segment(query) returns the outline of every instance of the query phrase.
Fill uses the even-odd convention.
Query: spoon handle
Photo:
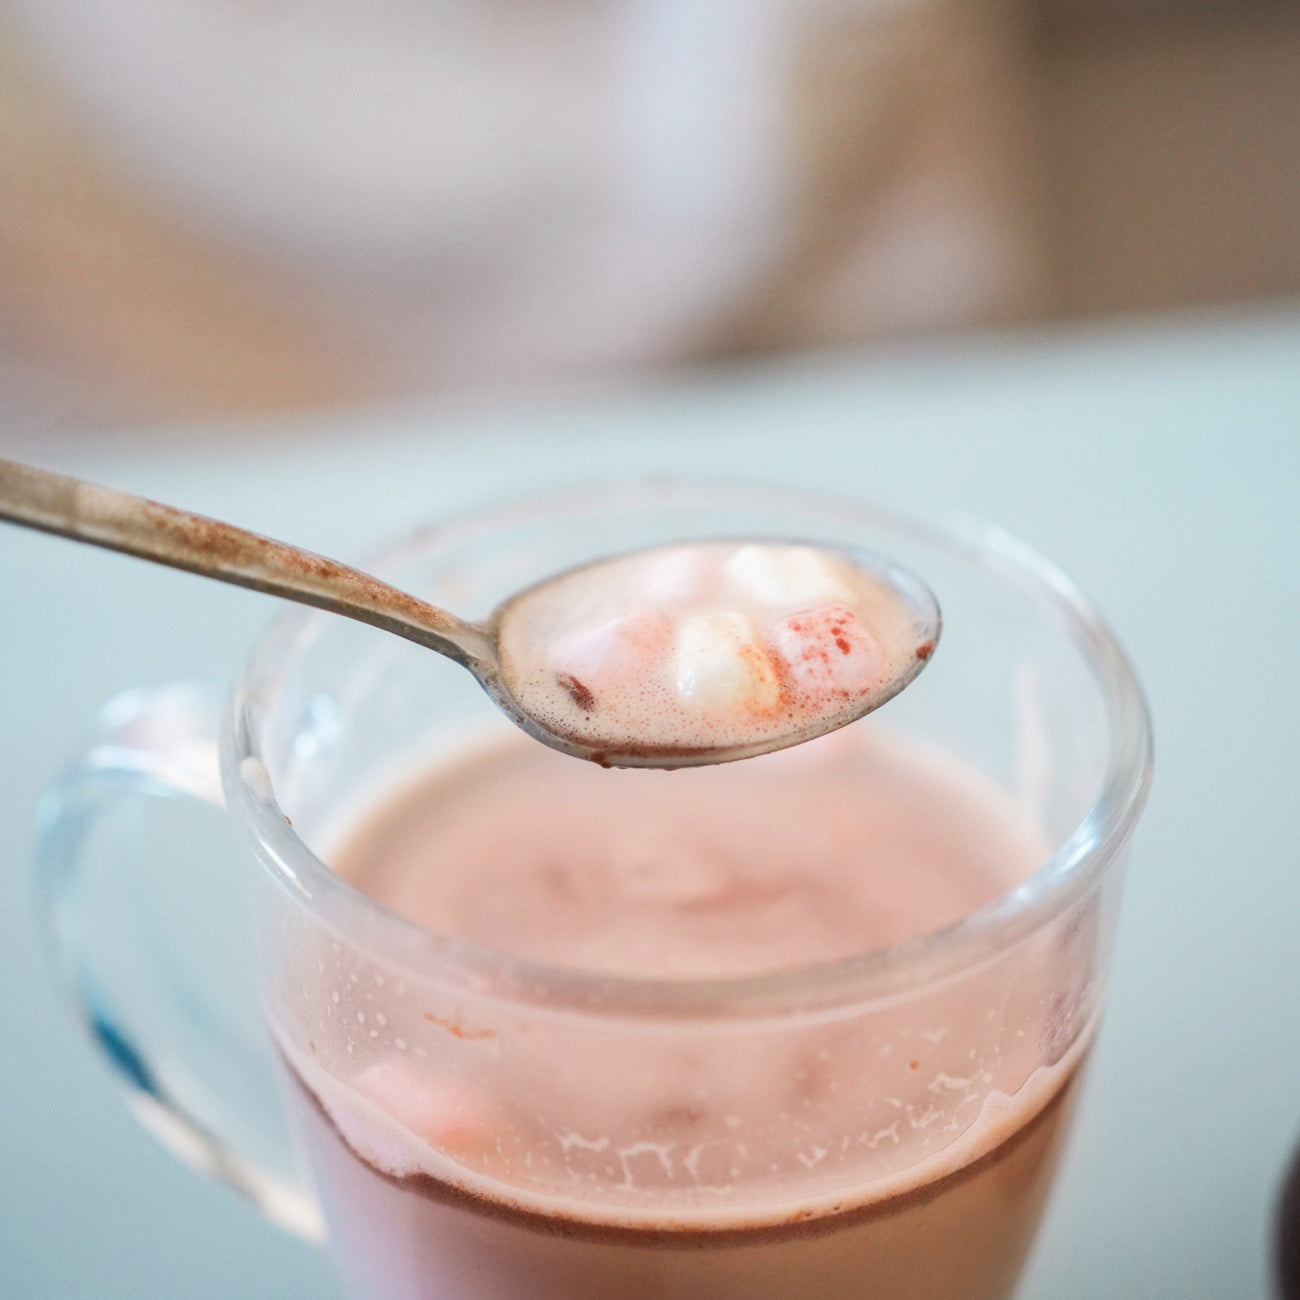
[[[495,656],[491,640],[483,630],[360,571],[312,553],[197,514],[0,457],[0,519],[127,554],[337,613],[404,637],[467,665],[493,662]]]

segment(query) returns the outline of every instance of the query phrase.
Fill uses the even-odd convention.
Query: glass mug
[[[46,914],[65,973],[141,1118],[181,1156],[245,1192],[282,1225],[325,1240],[350,1291],[384,1300],[639,1297],[997,1297],[1013,1289],[1044,1204],[1081,1066],[1100,1014],[1127,847],[1149,787],[1151,742],[1146,706],[1121,649],[1068,579],[1001,530],[971,522],[905,518],[876,508],[773,489],[659,482],[598,489],[502,507],[419,533],[370,567],[397,585],[473,618],[539,578],[609,552],[683,538],[770,536],[868,548],[895,558],[931,583],[945,611],[944,641],[926,673],[873,723],[951,754],[995,785],[1045,836],[1042,865],[997,900],[919,939],[817,965],[712,980],[614,977],[547,965],[424,930],[359,893],[321,860],[340,819],[427,762],[506,724],[460,668],[406,642],[313,610],[288,609],[254,651],[228,704],[207,687],[134,692],[110,705],[101,735],[43,806],[40,861]],[[141,889],[130,840],[107,833],[126,806],[177,794],[222,803],[255,864],[259,993],[276,1063],[272,1071],[175,955],[164,961],[138,915]],[[774,1074],[804,1079],[797,1108],[775,1104]],[[362,1097],[357,1080],[386,1078],[386,1107]],[[186,871],[190,832],[174,846],[171,872]]]

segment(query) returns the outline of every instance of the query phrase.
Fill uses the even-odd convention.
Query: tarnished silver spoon
[[[559,574],[507,599],[483,622],[469,622],[347,565],[201,515],[13,461],[0,459],[0,519],[142,558],[343,615],[410,640],[466,667],[500,709],[527,734],[559,751],[608,766],[683,767],[721,763],[773,751],[823,735],[874,710],[910,683],[928,661],[942,626],[934,594],[915,576],[876,555],[758,539],[714,540],[617,556]],[[664,724],[632,725],[574,673],[554,669],[556,646],[575,635],[563,616],[592,590],[624,590],[622,616],[595,629],[618,653],[622,628],[643,626],[635,599],[637,565],[709,557],[721,547],[800,571],[812,564],[819,574],[830,567],[867,593],[866,603],[887,625],[870,685],[824,691],[823,707],[810,708],[768,669],[758,683],[762,708],[742,692],[734,717],[726,713],[728,673],[728,645],[696,647],[694,660],[677,662],[673,714]],[[736,619],[715,609],[690,625],[732,636]],[[690,717],[694,690],[703,698],[708,686],[708,713],[698,725]],[[678,599],[677,617],[690,621],[695,613]],[[829,643],[850,644],[832,629]]]

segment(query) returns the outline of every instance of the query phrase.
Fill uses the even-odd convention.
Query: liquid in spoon
[[[932,653],[941,620],[929,589],[895,567],[874,558],[805,544],[740,540],[672,544],[609,558],[545,581],[505,604],[495,621],[502,687],[520,708],[554,737],[581,746],[596,760],[619,765],[680,766],[738,758],[825,734],[879,706],[914,678]]]

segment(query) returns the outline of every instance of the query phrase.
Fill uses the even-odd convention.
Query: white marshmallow
[[[771,712],[780,701],[780,685],[771,657],[759,639],[753,621],[744,614],[728,612],[687,618],[679,627],[676,644],[675,677],[679,695],[699,712],[712,716]]]
[[[813,547],[752,544],[741,547],[726,563],[727,575],[764,605],[775,607],[806,606],[833,601],[851,603],[855,596],[837,561]]]

